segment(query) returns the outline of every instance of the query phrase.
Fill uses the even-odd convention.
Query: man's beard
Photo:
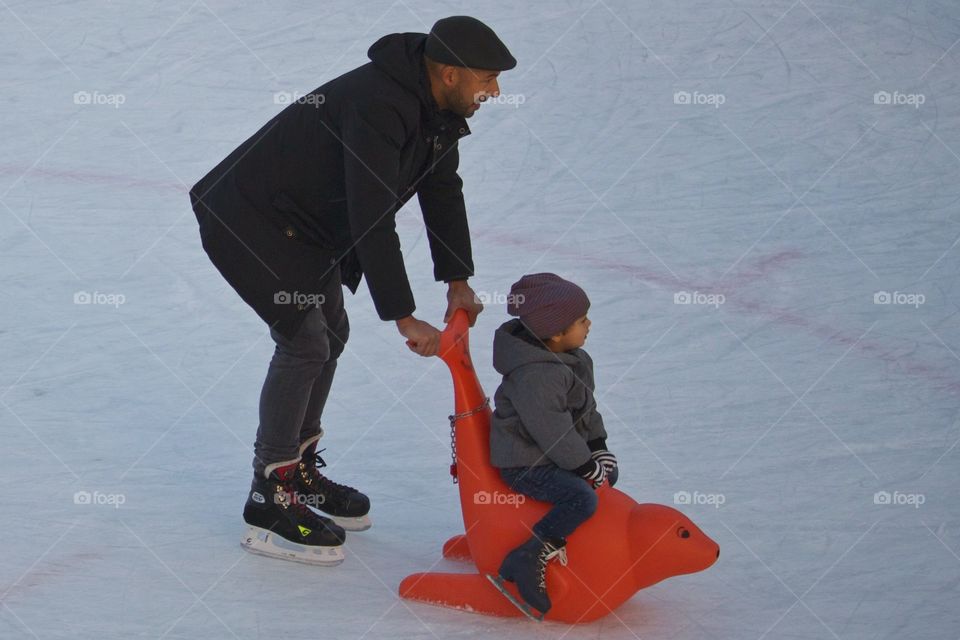
[[[464,118],[471,118],[477,110],[473,108],[474,103],[471,99],[465,98],[458,94],[454,94],[449,101],[450,106],[449,110],[458,115]]]

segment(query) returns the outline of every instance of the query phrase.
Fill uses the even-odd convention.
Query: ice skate
[[[315,448],[322,432],[304,442],[300,448],[301,458],[296,470],[294,487],[307,505],[324,513],[338,525],[347,531],[364,531],[373,526],[369,516],[370,502],[366,495],[351,487],[333,482],[318,471],[327,465]]]
[[[501,565],[498,577],[488,576],[492,583],[516,606],[526,615],[537,620],[542,620],[552,606],[546,588],[546,569],[548,561],[557,558],[563,566],[567,564],[565,540],[553,540],[541,541],[536,535],[509,553]],[[504,581],[515,582],[523,602],[519,602],[504,587]]]
[[[263,477],[258,476],[254,478],[243,515],[247,526],[240,544],[251,553],[309,564],[331,566],[339,564],[344,560],[343,546],[345,531],[330,520],[317,515],[304,505],[296,491],[294,479],[297,472],[297,461],[267,465]]]

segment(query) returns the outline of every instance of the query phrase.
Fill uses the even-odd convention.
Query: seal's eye
[[[682,527],[680,527],[677,531],[677,535],[680,537],[685,539],[690,537],[690,533],[686,528]]]

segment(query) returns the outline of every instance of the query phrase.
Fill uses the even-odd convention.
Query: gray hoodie
[[[567,352],[553,353],[525,330],[518,318],[505,323],[494,333],[493,366],[504,377],[495,394],[495,410],[492,416],[490,435],[491,463],[497,467],[528,467],[552,463],[563,469],[573,470],[591,461],[591,451],[586,442],[607,438],[602,418],[596,408],[592,359],[583,349],[577,348]]]

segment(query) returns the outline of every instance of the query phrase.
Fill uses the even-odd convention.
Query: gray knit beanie
[[[510,315],[517,316],[530,332],[539,338],[546,338],[560,333],[576,320],[587,314],[590,302],[585,292],[579,286],[552,273],[539,273],[526,275],[512,285],[508,299],[507,310]]]

